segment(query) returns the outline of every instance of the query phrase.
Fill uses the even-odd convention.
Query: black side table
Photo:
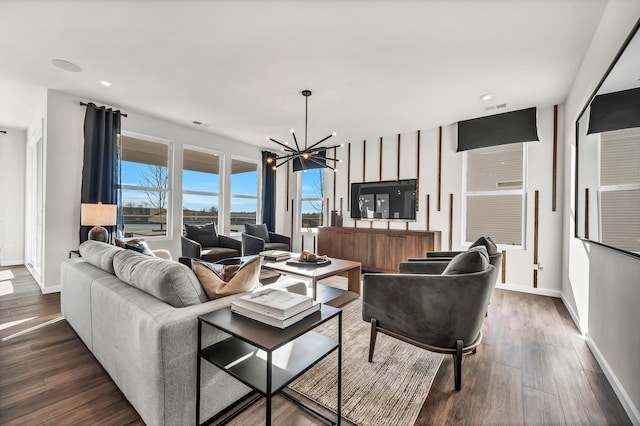
[[[342,352],[342,310],[324,305],[319,311],[284,329],[276,328],[231,312],[229,307],[199,316],[198,330],[197,384],[196,399],[196,424],[200,426],[200,408],[201,364],[203,359],[218,367],[254,390],[253,400],[237,409],[225,419],[223,423],[230,421],[242,411],[263,397],[266,397],[266,425],[271,425],[271,398],[278,393],[333,425],[339,425],[341,421],[341,374]],[[330,419],[296,398],[281,391],[290,383],[335,350],[338,350],[337,407],[337,420]],[[202,348],[202,325],[215,327],[231,336],[208,347]],[[338,318],[338,340],[320,334],[311,330],[333,318]],[[222,412],[207,420],[207,423],[216,420],[233,409],[247,397],[243,397]],[[275,362],[274,357],[278,358],[279,351],[287,355],[287,364]]]

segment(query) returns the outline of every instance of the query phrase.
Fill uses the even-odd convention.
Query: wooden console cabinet
[[[397,273],[399,263],[410,257],[424,257],[427,251],[439,251],[441,244],[441,231],[424,231],[337,227],[319,227],[318,234],[317,253],[326,256],[360,262],[364,271]]]

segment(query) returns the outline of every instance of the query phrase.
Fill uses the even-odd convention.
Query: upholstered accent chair
[[[242,248],[241,241],[222,235],[218,234],[214,223],[209,223],[204,225],[193,225],[185,224],[185,235],[181,236],[182,257],[186,257],[214,262],[222,259],[240,256]]]
[[[254,255],[266,250],[275,250],[290,251],[290,238],[287,236],[268,231],[266,225],[262,224],[244,224],[245,230],[242,234],[242,256]]]
[[[362,310],[363,320],[371,323],[369,362],[373,362],[373,357],[377,333],[380,332],[430,351],[452,355],[454,364],[455,390],[461,390],[462,362],[463,354],[471,352],[475,353],[482,339],[481,330],[494,285],[495,267],[489,264],[486,251],[483,247],[464,252],[450,261],[442,274],[428,273],[416,273],[416,262],[404,262],[399,264],[399,274],[365,274],[363,282],[363,305]],[[427,261],[426,269],[431,267]]]

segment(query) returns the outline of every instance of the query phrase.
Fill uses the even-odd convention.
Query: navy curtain
[[[266,151],[262,151],[262,223],[266,225],[269,231],[275,232],[276,199],[276,171],[271,167],[275,164],[276,154]]]
[[[123,220],[120,185],[121,181],[120,166],[120,151],[119,147],[121,123],[121,114],[119,110],[114,110],[103,107],[97,107],[94,103],[89,103],[86,108],[84,124],[84,158],[82,175],[81,198],[81,203],[89,203],[118,204],[118,225],[106,227],[110,234],[121,233],[123,229]],[[80,226],[80,243],[87,241],[90,226]]]

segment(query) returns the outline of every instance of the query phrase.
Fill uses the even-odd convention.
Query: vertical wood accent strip
[[[351,175],[351,143],[348,143],[347,148],[348,148],[347,153],[347,211],[349,211],[350,207],[350,199],[351,193],[350,195]],[[342,197],[341,199],[341,204],[340,209],[342,214]]]
[[[400,161],[400,157],[401,149],[400,151],[401,145],[401,136],[399,133],[397,136],[397,180],[400,180],[400,168],[401,164]]]
[[[313,241],[313,253],[316,253],[316,246],[317,242],[316,237],[314,234]]]
[[[379,179],[381,182],[382,178],[382,166],[383,146],[383,139],[384,138],[380,137],[379,144]]]
[[[329,204],[330,206],[330,200],[328,196],[326,199],[326,219],[322,222],[324,222],[324,225],[321,224],[321,226],[326,226],[330,224],[330,209]],[[335,199],[334,201],[334,206],[335,204]]]
[[[453,231],[453,206],[454,194],[450,192],[449,203],[450,201],[449,218],[449,251],[452,251]]]
[[[537,189],[534,193],[534,251],[533,255],[534,257],[533,262],[535,266],[533,277],[533,284],[534,288],[537,288],[537,280],[538,272],[537,268],[538,262],[538,250],[539,242],[538,238],[539,230],[539,192]]]
[[[305,234],[301,235],[301,251],[304,251],[305,250],[305,246],[304,244],[305,240],[304,235]]]
[[[417,142],[416,165],[417,174],[416,195],[416,211],[419,211],[419,196],[420,190],[419,192],[420,184],[420,150],[421,136],[421,132],[419,129],[417,132]],[[427,222],[428,224],[428,220],[427,218]],[[428,231],[428,226],[427,229]]]
[[[343,197],[340,197],[340,214],[342,214],[343,210]]]
[[[336,192],[337,176],[337,172],[333,172],[333,210],[336,210],[337,199]],[[334,158],[338,159],[337,158],[337,148],[334,148]],[[337,162],[338,161],[334,160],[334,168],[338,167],[337,166]]]
[[[387,228],[389,231],[390,227],[390,221],[387,221]]]
[[[429,231],[430,229],[430,194],[426,194],[426,230]]]
[[[366,140],[363,140],[363,165],[362,178],[362,182],[365,182],[366,180],[365,175],[366,177]]]
[[[289,189],[290,169],[290,163],[288,160],[287,164],[286,175],[286,198],[288,201],[289,197]],[[286,210],[288,211],[289,209],[289,205],[287,201],[286,206]]]
[[[295,200],[291,199],[291,210],[290,208],[291,214],[291,239],[293,239],[294,231],[294,201]]]
[[[373,221],[369,221],[369,228],[372,229],[373,227]]]
[[[558,138],[558,105],[554,105],[554,123],[553,146],[553,162],[552,169],[553,167],[552,182],[552,211],[555,212],[557,207],[557,156],[558,144],[557,146]]]
[[[585,231],[585,239],[589,239],[589,188],[585,188],[585,221],[584,225]]]
[[[437,206],[437,210],[441,212],[441,199],[442,177],[442,126],[439,126],[439,131],[438,154],[438,183]]]
[[[407,230],[408,232],[409,228],[409,222],[406,222],[405,230]]]
[[[506,250],[503,250],[502,253],[502,284],[505,284],[506,282],[506,258],[507,254]]]

